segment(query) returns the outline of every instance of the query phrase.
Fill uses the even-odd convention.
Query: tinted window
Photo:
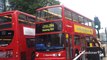
[[[18,20],[20,24],[33,25],[34,25],[35,19],[35,18],[27,16],[23,14],[21,14],[18,16]]]
[[[73,18],[73,22],[74,21],[78,22],[79,17],[76,13],[72,13]]]
[[[89,19],[84,18],[84,24],[88,26],[88,22],[89,24],[88,20]]]
[[[0,24],[0,29],[11,28],[12,28],[12,24],[2,24],[1,26]]]
[[[27,17],[25,15],[21,14],[18,16],[18,19],[19,23],[26,24],[27,24],[28,21],[26,19]]]
[[[64,14],[66,19],[71,20],[72,20],[72,16],[71,11],[70,11],[67,9],[65,9]]]
[[[36,37],[36,50],[39,51],[53,51],[60,50],[64,48],[64,41],[65,37],[64,34],[49,34],[47,35],[43,35]]]
[[[37,20],[40,21],[55,20],[60,19],[61,19],[62,15],[62,11],[61,7],[54,7],[54,8],[42,9],[44,10],[37,11]]]
[[[0,46],[5,46],[9,45],[12,41],[14,35],[14,31],[8,30],[4,31],[0,31]]]
[[[34,24],[35,20],[35,18],[30,17],[26,18],[28,19],[30,24]]]
[[[4,16],[0,16],[0,23],[12,22],[12,16],[10,15],[6,15]]]
[[[30,48],[34,47],[35,43],[35,38],[26,38],[26,43],[28,48]]]
[[[80,45],[80,36],[76,35],[74,37],[74,41],[75,45]]]
[[[89,26],[93,27],[93,23],[90,19],[89,22]]]
[[[84,21],[82,16],[79,16],[79,23],[84,24]]]

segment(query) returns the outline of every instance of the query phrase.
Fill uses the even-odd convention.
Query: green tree
[[[11,7],[9,8],[12,8],[14,10],[18,10],[26,12],[32,14],[34,14],[34,11],[37,9],[45,6],[56,5],[60,4],[60,2],[55,0],[10,0]]]

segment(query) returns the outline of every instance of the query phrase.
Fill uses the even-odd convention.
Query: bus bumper
[[[53,57],[55,58],[51,57],[53,58],[49,57],[47,58],[35,58],[35,60],[66,60],[66,58],[64,57],[55,57],[57,58]]]
[[[0,60],[18,60],[20,59],[12,58],[0,58]]]

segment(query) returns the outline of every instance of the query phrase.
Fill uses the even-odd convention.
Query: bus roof
[[[35,16],[27,13],[16,10],[12,10],[14,11],[8,11],[0,13],[0,16],[13,13],[17,13],[16,12],[24,14],[28,16],[30,16],[34,18],[37,18]]]
[[[52,6],[48,6],[40,8],[35,11],[37,11],[49,8],[56,7],[63,7],[77,14],[90,20],[90,21],[94,21],[91,19],[87,18],[87,17],[80,14],[71,9],[68,8],[63,5],[54,5]]]
[[[48,6],[40,8],[35,11],[38,11],[44,9],[55,7],[62,7],[62,5],[54,5],[52,6]]]

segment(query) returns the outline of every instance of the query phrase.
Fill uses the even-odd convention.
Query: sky
[[[80,14],[89,18],[93,20],[95,16],[97,16],[101,22],[101,27],[104,29],[102,29],[103,31],[106,26],[107,28],[107,0],[58,0],[62,3],[61,4],[69,8],[74,11],[75,11]]]

